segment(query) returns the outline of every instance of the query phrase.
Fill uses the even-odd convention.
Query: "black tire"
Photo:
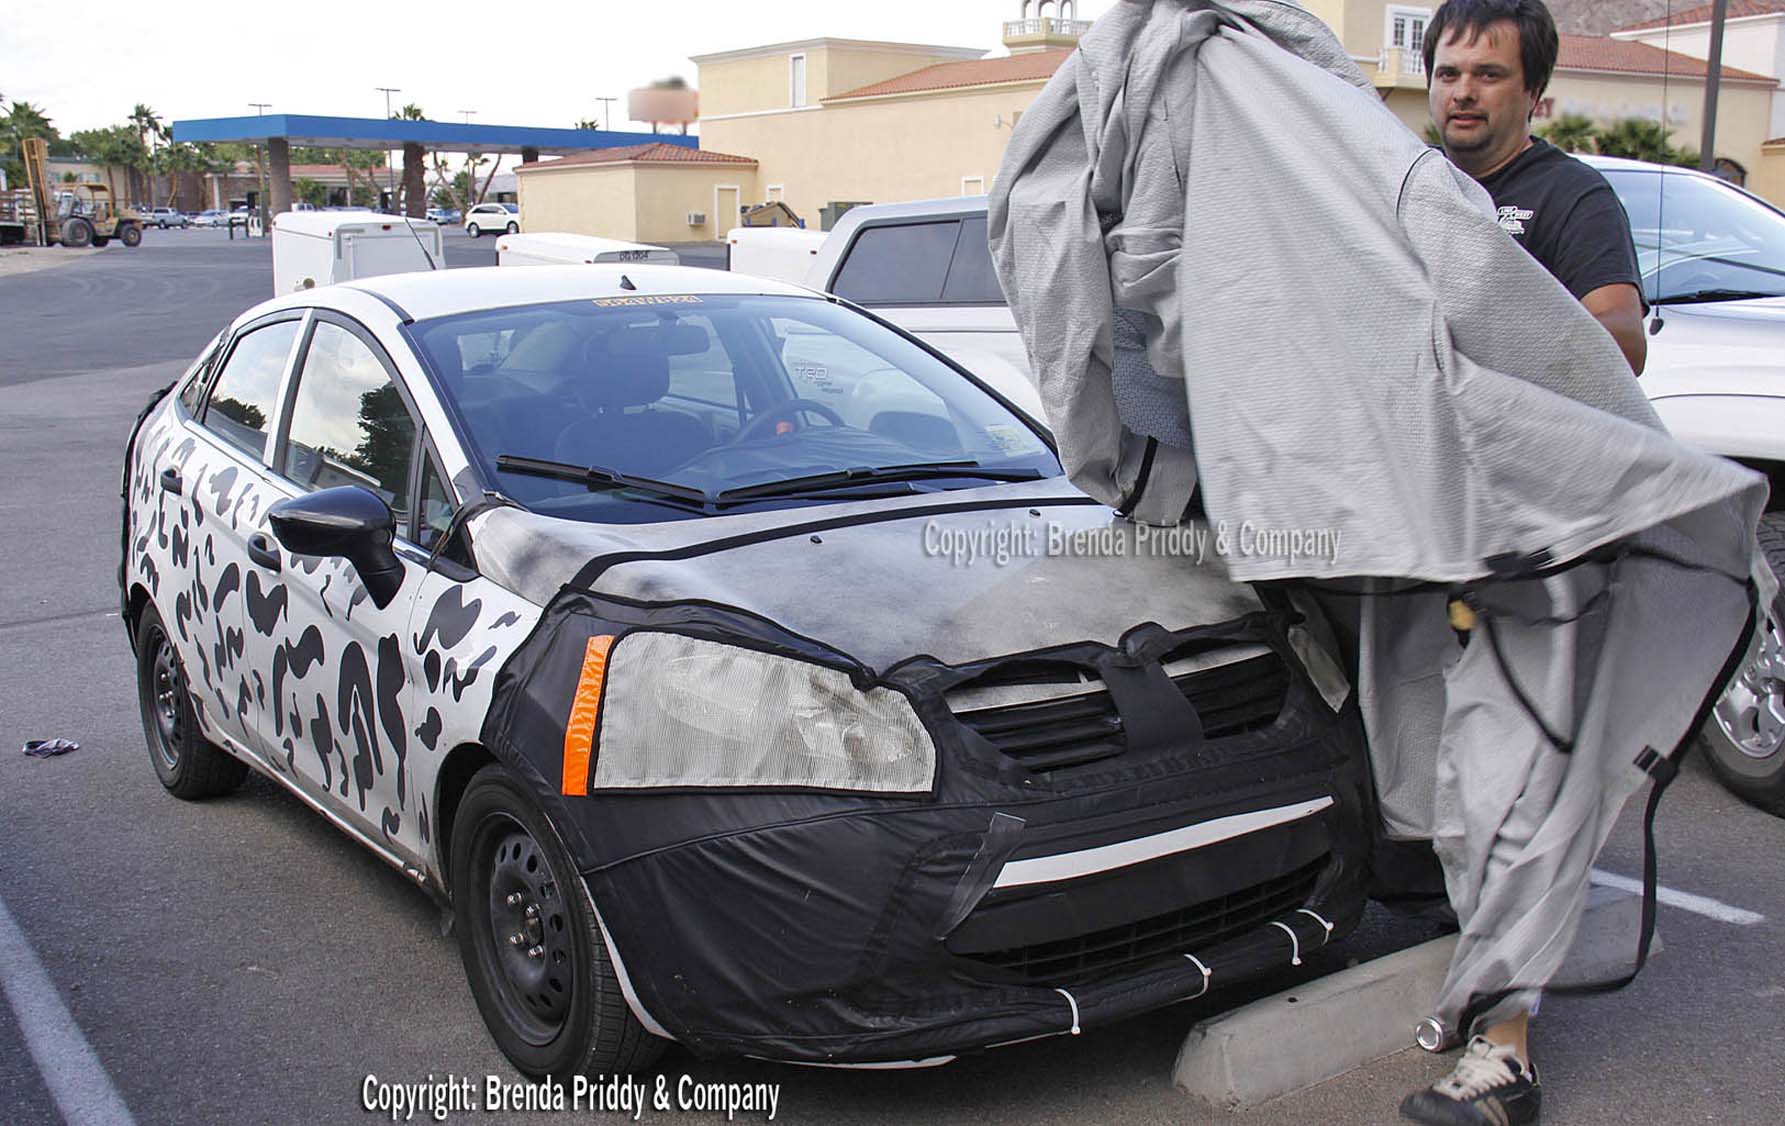
[[[248,766],[203,738],[183,667],[156,609],[151,604],[144,609],[138,626],[137,643],[139,709],[153,766],[163,787],[182,800],[198,800],[233,792],[246,777]]]
[[[511,234],[518,233],[519,229],[518,222],[510,221],[506,227],[506,233]]]
[[[60,238],[62,245],[73,248],[84,248],[94,243],[94,229],[86,219],[76,217],[67,220],[61,225]]]
[[[97,248],[102,248],[109,245],[110,237],[106,236],[99,236],[95,235],[92,240],[92,245]]]
[[[1737,796],[1771,813],[1785,817],[1785,590],[1758,631],[1742,669],[1723,694],[1700,735],[1714,774]],[[1758,543],[1776,577],[1785,585],[1785,512],[1765,514],[1758,529]]]
[[[480,237],[481,233],[480,227],[475,222],[467,225],[466,229],[468,236],[475,239]]]
[[[116,235],[126,248],[133,248],[141,244],[143,237],[142,228],[132,223],[120,226]]]
[[[608,957],[588,889],[544,814],[507,771],[492,763],[472,778],[454,818],[450,860],[455,928],[469,984],[493,1040],[518,1070],[532,1077],[628,1072],[649,1066],[668,1044],[647,1032],[629,1010]]]

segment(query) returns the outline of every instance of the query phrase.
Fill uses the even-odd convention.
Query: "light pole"
[[[464,123],[469,124],[471,116],[475,115],[477,111],[464,109],[457,110],[464,116]]]
[[[613,97],[598,97],[593,100],[603,103],[604,117],[604,130],[611,130],[611,116],[610,107],[611,103],[619,99]]]
[[[393,162],[390,154],[391,150],[387,149],[387,193],[390,197],[391,203],[394,207],[395,196],[393,174]],[[380,87],[374,89],[384,93],[386,102],[386,120],[391,119],[390,106],[391,94],[400,92],[400,88],[388,88]]]

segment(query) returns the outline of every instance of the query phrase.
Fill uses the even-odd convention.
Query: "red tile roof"
[[[1704,60],[1640,43],[1599,36],[1561,35],[1557,65],[1557,70],[1587,70],[1620,72],[1659,76],[1665,73],[1673,77],[1686,79],[1707,77],[1708,67]],[[1721,70],[1723,79],[1774,82],[1772,78],[1725,65]]]
[[[1672,15],[1671,19],[1664,17],[1645,21],[1617,29],[1622,32],[1659,29],[1667,27],[1671,23],[1674,28],[1710,22],[1713,12],[1713,4],[1705,4],[1698,7],[1681,11]],[[1727,0],[1726,19],[1731,20],[1746,17],[1770,14],[1785,13],[1785,0]]]
[[[936,64],[883,81],[831,96],[823,101],[880,96],[1049,79],[1071,53],[1071,49],[1052,49],[1003,57]]]
[[[662,142],[603,149],[566,156],[556,160],[525,163],[518,166],[517,170],[631,162],[703,164],[757,164],[754,158],[700,149]]]

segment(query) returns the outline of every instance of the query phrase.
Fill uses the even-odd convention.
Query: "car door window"
[[[839,296],[863,304],[934,304],[940,302],[960,226],[957,220],[866,228],[856,237],[831,289]]]
[[[400,393],[377,353],[355,334],[334,323],[319,320],[299,372],[282,469],[283,474],[303,487],[316,489],[355,484],[370,489],[387,502],[403,527],[410,507],[409,484],[415,449],[416,426]]]
[[[280,383],[301,323],[291,319],[255,329],[240,337],[214,382],[201,424],[224,440],[258,459],[264,454]]]
[[[951,263],[941,297],[943,304],[1003,304],[1005,299],[993,266],[988,243],[986,217],[976,217],[963,220]]]

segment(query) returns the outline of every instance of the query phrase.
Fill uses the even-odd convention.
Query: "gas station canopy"
[[[175,142],[233,142],[264,143],[277,138],[295,146],[384,150],[414,143],[427,150],[521,155],[556,154],[658,142],[698,149],[699,137],[614,131],[456,123],[427,120],[375,119],[267,113],[260,115],[174,121],[172,128]]]

